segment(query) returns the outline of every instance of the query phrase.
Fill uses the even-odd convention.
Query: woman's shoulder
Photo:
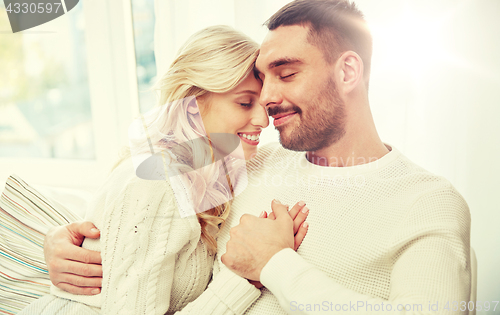
[[[134,166],[130,160],[124,160],[110,173],[104,183],[96,193],[91,211],[86,219],[97,220],[102,219],[102,215],[123,216],[132,213],[136,214],[158,212],[159,215],[165,216],[177,212],[174,217],[178,216],[176,200],[169,180],[149,180],[143,179],[137,176],[134,170]]]
[[[106,180],[101,190],[108,194],[117,195],[126,191],[142,196],[143,198],[149,196],[159,198],[163,198],[165,195],[170,196],[172,193],[171,185],[169,180],[156,180],[144,179],[137,176],[136,171],[132,162],[130,159],[126,159],[114,168]]]

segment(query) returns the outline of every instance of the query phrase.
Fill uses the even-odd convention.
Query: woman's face
[[[224,93],[211,93],[205,98],[198,99],[198,104],[200,108],[204,126],[207,133],[225,133],[234,134],[240,137],[246,160],[250,159],[257,151],[257,147],[262,129],[268,126],[269,120],[265,109],[258,102],[262,85],[251,73],[244,81],[231,91]]]

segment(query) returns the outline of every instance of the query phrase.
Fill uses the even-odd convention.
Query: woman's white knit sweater
[[[87,239],[82,243],[84,248],[102,252],[103,278],[102,292],[94,296],[75,295],[61,290],[55,286],[51,287],[51,295],[42,297],[26,307],[20,314],[27,315],[42,315],[137,314],[213,314],[242,314],[261,293],[258,289],[223,266],[216,265],[215,276],[207,290],[207,285],[211,277],[214,257],[208,253],[206,246],[200,241],[201,229],[196,216],[181,218],[175,201],[173,192],[168,181],[154,181],[142,180],[136,176],[131,161],[125,161],[116,168],[102,187],[89,209],[86,219],[91,221],[101,230],[101,238],[97,240]]]
[[[101,232],[101,238],[96,240],[86,239],[83,244],[84,248],[101,251],[103,270],[103,282],[101,294],[94,296],[72,295],[53,286],[51,292],[57,296],[86,304],[94,308],[100,308],[102,314],[163,314],[178,311],[201,294],[206,288],[212,274],[213,258],[200,240],[201,230],[196,216],[181,218],[179,214],[171,187],[167,181],[153,181],[143,180],[137,177],[130,162],[122,162],[113,172],[101,189],[91,208],[86,220],[92,221]],[[226,278],[237,285],[241,284],[248,289],[255,289],[248,282],[225,269]]]

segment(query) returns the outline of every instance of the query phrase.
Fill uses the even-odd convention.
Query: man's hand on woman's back
[[[87,295],[93,295],[99,293],[102,285],[102,274],[101,257],[99,252],[84,249],[80,247],[85,237],[92,238],[98,238],[100,233],[91,222],[78,222],[64,226],[53,228],[49,231],[45,237],[44,244],[44,251],[45,259],[48,269],[51,282],[57,287],[63,290],[74,294]]]

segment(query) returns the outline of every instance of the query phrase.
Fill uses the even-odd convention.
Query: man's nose
[[[260,105],[264,107],[265,108],[270,105],[281,104],[282,102],[281,92],[278,85],[268,79],[266,80],[265,78],[262,88],[259,100]]]

